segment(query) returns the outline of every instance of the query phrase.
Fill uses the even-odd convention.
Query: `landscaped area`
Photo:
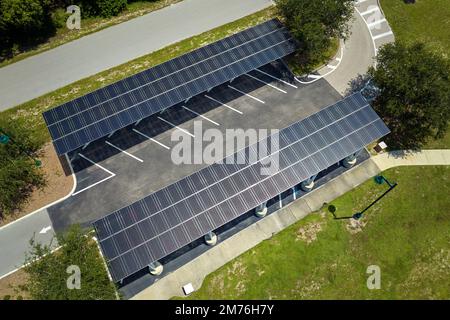
[[[403,41],[409,43],[416,41],[421,41],[425,43],[434,50],[441,52],[444,56],[449,57],[450,47],[450,0],[416,1],[416,4],[405,4],[404,1],[392,0],[381,0],[381,6],[394,33],[397,41]],[[444,138],[439,140],[429,142],[423,149],[446,149],[450,148],[450,126]]]
[[[450,275],[450,203],[447,196],[450,192],[450,167],[401,167],[388,170],[382,174],[391,181],[399,183],[397,187],[364,215],[360,225],[352,225],[350,220],[334,220],[327,208],[312,214],[240,256],[207,277],[200,289],[188,298],[195,299],[415,299],[449,299]],[[332,202],[337,209],[337,217],[348,216],[364,208],[388,187],[370,180]],[[369,290],[365,284],[369,276],[366,272],[369,265],[378,265],[381,270],[381,290]]]

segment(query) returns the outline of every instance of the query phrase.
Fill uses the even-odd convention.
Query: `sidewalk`
[[[381,172],[391,167],[407,165],[450,165],[450,150],[426,150],[419,152],[406,153],[402,151],[396,151],[375,156],[371,158],[316,189],[282,209],[270,215],[215,246],[204,254],[193,260],[161,279],[132,298],[133,300],[168,299],[175,296],[185,296],[181,287],[191,282],[195,290],[200,288],[205,276],[216,270],[228,262],[275,234],[303,218],[310,213],[319,210],[324,203],[328,203],[366,181]]]

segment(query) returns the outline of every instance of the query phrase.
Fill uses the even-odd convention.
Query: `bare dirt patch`
[[[346,225],[346,229],[352,234],[355,234],[361,232],[366,224],[368,223],[362,219],[357,220],[352,218],[353,219],[349,219],[349,221]]]
[[[317,239],[317,235],[322,229],[322,223],[320,222],[311,222],[306,225],[299,228],[296,233],[296,241],[297,241],[301,240],[309,244]]]
[[[19,288],[20,286],[25,284],[27,279],[27,275],[23,269],[20,269],[12,274],[0,280],[0,299],[21,299],[21,298],[25,299],[29,298],[28,294]]]
[[[56,153],[51,143],[46,143],[39,153],[39,158],[42,162],[42,168],[46,181],[46,186],[41,189],[35,189],[31,194],[26,204],[22,208],[0,220],[0,226],[3,226],[53,202],[67,195],[72,190],[73,184],[73,180],[72,176],[66,176]]]

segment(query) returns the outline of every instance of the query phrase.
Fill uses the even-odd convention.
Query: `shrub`
[[[27,150],[30,154],[34,155],[40,147],[40,143],[30,138],[31,134],[29,129],[17,122],[13,127],[12,122],[4,123],[3,119],[0,123],[0,128],[8,134],[12,139],[6,144],[0,145],[0,218],[7,214],[11,213],[15,210],[20,208],[35,187],[41,187],[45,185],[45,180],[40,169],[37,168],[32,160],[23,150]]]
[[[80,0],[78,3],[81,9],[81,13],[83,17],[92,17],[96,16],[107,17],[115,16],[125,9],[127,4],[127,0]]]
[[[96,243],[89,237],[84,234],[79,226],[73,225],[65,234],[61,234],[57,236],[58,244],[62,247],[57,251],[51,254],[51,248],[31,241],[31,249],[26,261],[28,264],[24,269],[28,276],[27,281],[23,289],[29,293],[32,299],[39,300],[104,300],[116,298],[114,284],[109,280],[105,266],[100,254]],[[67,281],[70,274],[66,273],[69,266],[78,266],[80,271],[80,289],[72,290],[67,287]]]

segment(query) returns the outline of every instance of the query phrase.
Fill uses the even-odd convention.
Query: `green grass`
[[[450,50],[450,0],[417,0],[415,4],[406,4],[401,0],[381,0],[381,6],[394,33],[397,40],[408,42],[421,41],[427,44],[434,49],[444,53],[448,58]]]
[[[71,30],[67,29],[64,22],[62,27],[58,28],[55,35],[49,38],[47,41],[25,51],[15,53],[14,56],[1,62],[0,67],[10,64],[51,49],[61,45],[80,38],[84,36],[143,15],[181,1],[182,0],[156,0],[152,1],[140,1],[129,3],[126,10],[125,10],[118,15],[110,18],[95,17],[83,18],[81,22],[81,30]],[[62,13],[65,10],[59,9]]]
[[[42,116],[42,112],[86,94],[99,88],[171,59],[175,57],[230,35],[274,17],[276,11],[271,7],[193,37],[187,39],[121,65],[81,80],[62,88],[0,113],[0,123],[20,123],[30,128],[32,136],[42,144],[51,140]]]
[[[381,6],[394,33],[397,41],[402,41],[408,43],[419,41],[426,43],[429,47],[441,53],[446,57],[450,59],[450,0],[417,0],[415,4],[406,4],[400,0],[381,0]],[[450,148],[450,125],[444,138],[436,140],[430,140],[424,147],[424,149],[446,149]]]
[[[309,216],[243,254],[208,276],[200,289],[191,295],[189,299],[416,299],[450,299],[450,208],[450,167],[401,167],[388,170],[383,174],[390,180],[398,182],[398,186],[380,202],[367,212],[362,221],[365,225],[360,232],[350,232],[348,228],[349,220],[334,220],[325,209]],[[332,202],[337,208],[337,216],[347,216],[363,208],[386,189],[386,185],[380,186],[370,180]],[[381,270],[381,290],[369,290],[366,285],[367,277],[366,270],[369,265],[378,265]],[[305,230],[309,239],[317,238],[309,243],[299,235]]]

